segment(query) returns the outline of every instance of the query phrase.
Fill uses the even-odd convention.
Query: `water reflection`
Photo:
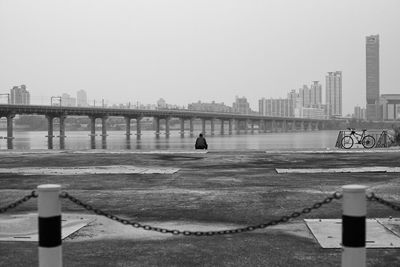
[[[64,137],[60,137],[60,149],[63,150],[65,149],[65,138]]]
[[[106,136],[102,136],[102,138],[101,145],[102,149],[107,149],[107,140]]]
[[[54,140],[54,137],[48,137],[46,132],[24,132],[16,131],[14,135],[15,139],[0,139],[0,149],[14,149],[19,150],[42,149],[66,149],[71,150],[94,149],[123,150],[166,150],[170,149],[183,150],[193,150],[195,139],[187,131],[183,137],[179,131],[171,132],[169,138],[165,135],[156,136],[153,131],[143,131],[141,136],[137,136],[127,137],[123,131],[110,131],[107,139],[97,136],[88,136],[87,132],[79,131],[66,133],[67,138],[60,138],[60,140]],[[206,136],[210,150],[261,149],[266,150],[275,149],[304,149],[333,148],[337,137],[337,131],[315,131],[311,132],[271,133],[239,134]]]
[[[13,149],[13,138],[8,138],[7,141],[7,149]]]
[[[48,149],[53,149],[53,138],[49,136],[46,138],[48,139],[47,143],[48,145]]]

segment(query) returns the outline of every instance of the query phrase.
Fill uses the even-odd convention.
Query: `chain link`
[[[27,195],[20,199],[6,206],[2,207],[0,207],[0,214],[3,213],[4,213],[9,210],[15,208],[25,202],[31,199],[32,198],[37,198],[38,196],[36,191],[32,191],[31,194]]]
[[[372,201],[370,202],[375,201],[381,204],[391,208],[392,209],[396,211],[400,211],[400,206],[397,205],[384,199],[377,196],[372,192],[369,194],[367,194],[367,200]]]
[[[154,231],[162,233],[169,233],[174,235],[197,236],[207,236],[220,235],[233,234],[252,231],[276,225],[281,223],[285,223],[292,219],[296,218],[304,214],[310,213],[313,210],[319,209],[323,205],[329,204],[334,200],[342,199],[342,194],[336,192],[322,201],[316,203],[310,207],[305,208],[300,211],[293,212],[293,213],[287,216],[283,216],[276,220],[272,220],[262,224],[240,228],[223,230],[215,231],[188,231],[174,230],[156,227],[148,225],[144,225],[137,222],[133,222],[129,220],[121,218],[96,208],[88,204],[83,202],[64,191],[60,195],[61,198],[67,199],[89,211],[90,211],[126,225],[130,225],[136,228],[141,228],[145,230]]]

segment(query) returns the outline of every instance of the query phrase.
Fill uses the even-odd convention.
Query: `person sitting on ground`
[[[200,133],[198,138],[196,139],[195,148],[196,149],[207,149],[208,147],[208,145],[205,138],[204,138],[202,133]]]

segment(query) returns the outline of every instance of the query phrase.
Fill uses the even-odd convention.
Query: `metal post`
[[[39,244],[39,267],[62,267],[62,249],[61,226],[61,207],[59,195],[62,186],[53,184],[45,184],[37,187],[38,191],[38,216],[39,214],[38,222]]]
[[[366,246],[365,248],[366,240],[366,186],[358,185],[347,185],[342,187],[343,191],[343,200],[342,223],[342,267],[366,267]]]

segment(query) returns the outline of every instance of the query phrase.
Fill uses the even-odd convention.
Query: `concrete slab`
[[[38,214],[26,214],[22,215],[0,216],[0,241],[38,241]],[[62,214],[62,239],[64,239],[73,233],[90,223],[93,219],[84,218],[79,216],[73,215],[66,215]]]
[[[367,219],[367,233],[366,248],[400,248],[400,218],[387,219],[383,218],[378,218],[376,219]],[[341,248],[341,239],[342,223],[341,219],[305,219],[304,221],[322,248]]]
[[[152,168],[138,167],[127,165],[111,165],[109,166],[91,166],[69,167],[29,167],[7,168],[0,168],[0,173],[10,174],[31,175],[73,175],[106,174],[172,174],[178,172],[180,168],[162,168],[156,167]]]
[[[365,173],[369,172],[372,173],[399,173],[400,171],[400,167],[386,167],[377,166],[373,167],[366,167],[344,168],[303,168],[281,169],[276,169],[277,173],[281,174],[294,173]]]

